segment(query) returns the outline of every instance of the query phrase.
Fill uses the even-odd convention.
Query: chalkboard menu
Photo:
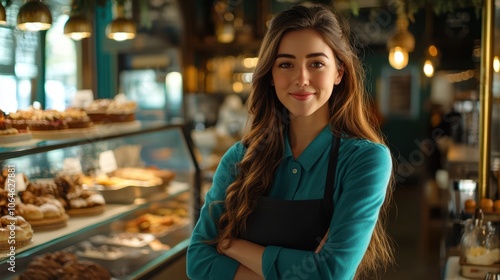
[[[414,66],[409,66],[402,70],[396,70],[389,67],[382,68],[381,83],[380,90],[378,94],[380,103],[380,108],[383,115],[387,117],[418,118],[419,94],[419,70]]]

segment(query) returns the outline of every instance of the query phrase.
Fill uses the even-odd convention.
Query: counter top
[[[446,263],[446,265],[444,275],[444,280],[468,280],[469,278],[462,277],[460,274],[460,271],[459,256],[451,256],[453,257],[449,257]]]

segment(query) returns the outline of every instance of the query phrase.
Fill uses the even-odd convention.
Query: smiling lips
[[[312,96],[313,96],[313,93],[305,92],[295,92],[290,94],[291,96],[292,97],[300,101],[304,101],[308,99]]]

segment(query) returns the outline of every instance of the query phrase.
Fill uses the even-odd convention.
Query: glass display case
[[[144,124],[136,130],[99,137],[86,137],[69,140],[47,140],[28,145],[0,147],[0,167],[4,172],[5,189],[7,189],[7,178],[15,178],[9,186],[9,196],[13,188],[18,198],[14,209],[20,210],[19,202],[25,206],[22,195],[31,183],[44,183],[60,176],[80,176],[87,179],[82,186],[82,192],[90,191],[102,194],[106,201],[102,211],[72,212],[67,209],[68,218],[61,223],[47,226],[33,226],[33,236],[29,243],[19,248],[4,247],[0,259],[1,279],[15,279],[24,272],[34,257],[51,253],[62,252],[74,254],[80,260],[92,261],[107,269],[113,279],[149,279],[180,258],[184,256],[200,205],[200,170],[193,151],[193,143],[184,125]],[[169,173],[169,177],[158,183],[138,183],[149,171]],[[125,183],[117,184],[118,170],[126,170]],[[101,180],[88,180],[99,176]],[[106,184],[106,179],[112,183]]]

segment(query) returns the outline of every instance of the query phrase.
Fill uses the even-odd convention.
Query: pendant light
[[[29,0],[21,7],[17,16],[17,25],[18,29],[25,31],[35,31],[46,30],[50,28],[52,23],[52,18],[51,13],[48,7],[40,0]]]
[[[114,18],[112,22],[110,22],[106,28],[106,34],[108,38],[118,41],[122,41],[131,39],[135,38],[136,32],[136,26],[134,22],[130,19],[126,18],[125,13],[125,1],[115,1],[114,6]]]
[[[92,25],[84,15],[79,14],[77,15],[71,15],[67,21],[64,26],[64,34],[68,36],[72,39],[76,41],[86,38],[90,37],[92,33]]]
[[[90,37],[92,33],[92,26],[90,22],[86,16],[85,17],[85,12],[81,4],[81,0],[73,0],[70,16],[64,26],[64,34],[68,36],[72,39],[78,41],[84,38]]]
[[[389,51],[389,62],[392,67],[399,70],[404,68],[407,66],[409,59],[409,55],[408,53],[414,50],[415,43],[415,39],[413,35],[408,30],[408,26],[409,24],[407,16],[403,12],[398,13],[398,17],[396,23],[396,31],[394,35],[390,37],[387,43],[387,47]]]
[[[6,10],[4,6],[3,7],[1,0],[0,3],[0,25],[5,25],[7,23],[6,20]]]

